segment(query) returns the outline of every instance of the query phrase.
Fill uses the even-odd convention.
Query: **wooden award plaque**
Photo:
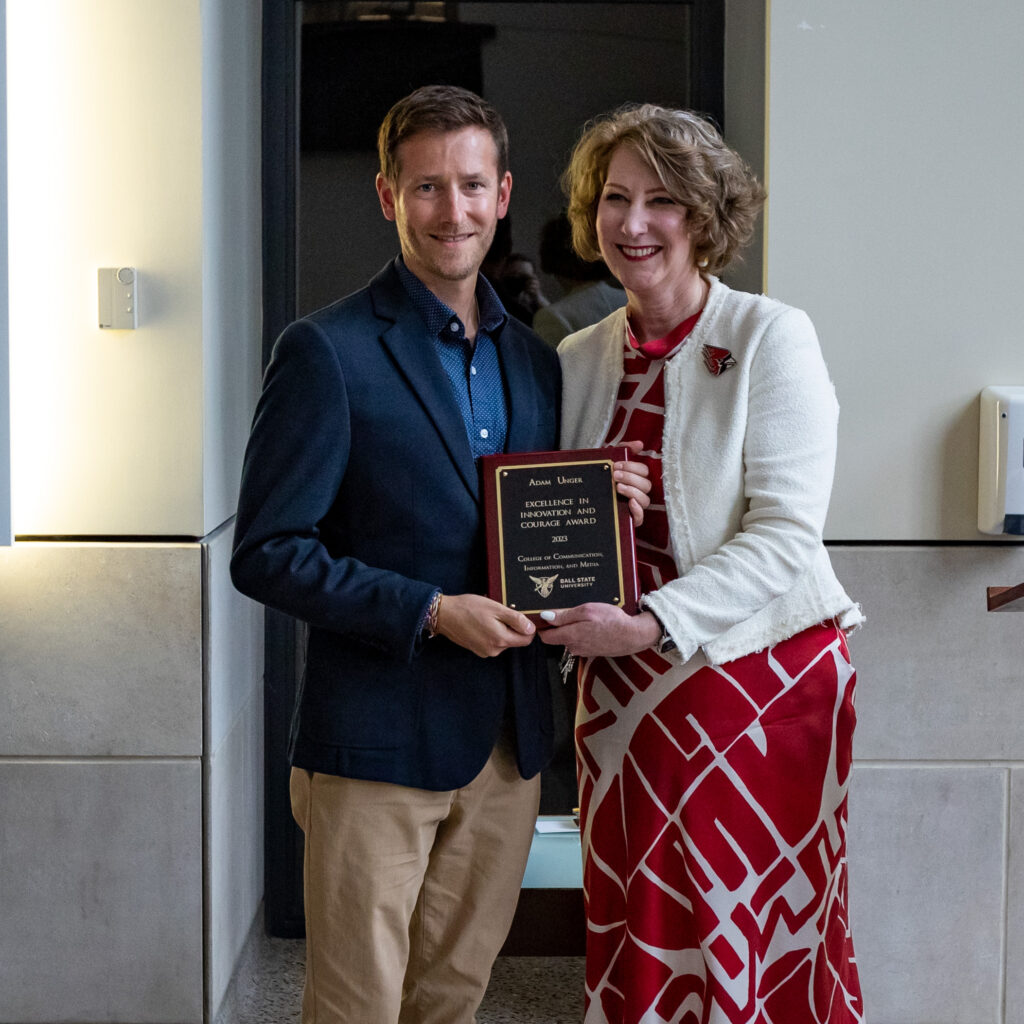
[[[639,599],[633,522],[625,502],[616,493],[612,464],[633,457],[628,448],[607,448],[485,456],[482,460],[490,597],[535,619],[541,611],[570,607],[589,602],[612,603],[633,615]]]

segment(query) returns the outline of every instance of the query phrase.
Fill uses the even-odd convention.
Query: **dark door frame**
[[[262,366],[267,365],[274,342],[284,328],[296,318],[298,281],[297,268],[298,166],[298,8],[294,0],[262,0],[262,277],[263,299]],[[297,632],[295,621],[288,616],[269,608],[265,610],[264,668],[265,790],[264,850],[265,928],[270,935],[291,938],[304,935],[303,905],[295,881],[302,871],[298,830],[290,813],[288,751],[289,724],[296,690]]]

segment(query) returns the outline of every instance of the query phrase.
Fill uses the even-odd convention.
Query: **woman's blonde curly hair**
[[[671,197],[687,209],[687,223],[696,261],[707,260],[707,271],[717,274],[729,264],[750,239],[767,194],[742,158],[725,144],[713,123],[693,112],[646,104],[623,106],[586,124],[561,181],[567,198],[574,247],[583,260],[601,259],[596,230],[597,208],[613,152],[622,145],[630,146],[657,176]]]

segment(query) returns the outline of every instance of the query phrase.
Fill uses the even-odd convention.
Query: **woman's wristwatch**
[[[659,655],[663,655],[677,649],[677,644],[667,632],[663,632],[662,636],[655,649]]]
[[[663,655],[677,649],[677,645],[668,632],[661,620],[655,615],[656,620],[661,628],[661,636],[654,648],[657,654]]]

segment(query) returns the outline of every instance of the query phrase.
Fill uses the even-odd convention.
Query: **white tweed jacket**
[[[836,578],[821,538],[834,475],[838,405],[812,323],[804,312],[765,297],[734,291],[713,277],[704,312],[684,346],[666,365],[663,479],[671,539],[679,578],[642,597],[642,604],[657,616],[677,645],[679,659],[686,662],[700,649],[711,664],[720,664],[772,645],[814,624],[833,618],[848,632],[860,625],[864,617]],[[563,370],[562,448],[586,448],[604,444],[623,372],[626,309],[619,309],[597,324],[567,337],[558,348]],[[716,376],[704,364],[704,346],[727,349],[736,363]]]

